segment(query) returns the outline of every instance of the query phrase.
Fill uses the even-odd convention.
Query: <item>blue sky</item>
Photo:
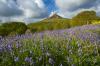
[[[51,13],[53,11],[57,10],[56,3],[55,5],[55,0],[43,0],[43,1],[47,8],[49,13]]]
[[[100,16],[100,0],[0,0],[0,20],[4,21],[7,20],[5,21],[9,20],[8,21],[12,20],[12,21],[16,20],[14,21],[20,20],[20,21],[32,19],[34,22],[34,18],[35,20],[38,19],[47,18],[48,16],[54,12],[55,12],[59,15],[63,17],[70,18],[71,18],[77,14],[78,13],[82,11],[88,10],[92,10],[96,11],[98,16]]]

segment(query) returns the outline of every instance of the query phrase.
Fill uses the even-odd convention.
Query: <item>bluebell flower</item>
[[[19,61],[19,57],[14,57],[14,61],[17,62]]]
[[[26,57],[25,60],[27,62],[32,62],[32,57]]]

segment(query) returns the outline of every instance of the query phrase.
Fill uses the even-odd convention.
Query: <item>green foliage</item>
[[[18,35],[25,33],[26,29],[27,31],[27,27],[24,23],[18,22],[12,22],[8,23],[3,23],[0,27],[0,35],[2,36],[13,35],[20,34]]]
[[[0,26],[0,36],[7,36],[9,31],[5,30],[6,29]]]

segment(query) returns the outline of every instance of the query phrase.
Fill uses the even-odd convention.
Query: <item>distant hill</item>
[[[96,16],[96,12],[94,11],[85,11],[81,12],[72,18],[73,19],[64,18],[56,14],[56,13],[51,15],[51,16],[41,21],[34,23],[28,24],[28,28],[33,32],[35,32],[47,30],[52,30],[63,29],[72,27],[77,26],[86,25],[87,24],[91,24],[94,20],[99,21],[100,19],[100,17]]]
[[[96,12],[94,11],[84,11],[82,12],[81,12],[72,18],[72,19],[85,20],[99,20],[100,18],[100,17],[96,16]]]
[[[49,17],[41,21],[34,23],[28,24],[28,28],[33,32],[37,32],[47,30],[51,30],[64,29],[76,26],[86,25],[87,24],[91,24],[93,20],[94,22],[94,20],[99,21],[100,19],[100,17],[96,16],[96,12],[94,11],[84,11],[82,12],[81,12],[72,18],[73,19],[64,18],[60,16],[55,13],[53,14]]]
[[[87,24],[91,24],[94,20],[96,21],[100,21],[100,17],[97,16],[95,11],[85,11],[81,12],[72,18],[71,22],[71,26],[79,26]]]
[[[55,13],[53,14],[47,18],[41,21],[42,22],[56,22],[59,21],[57,22],[62,22],[64,20],[70,20],[66,18],[64,18],[60,16]],[[55,20],[56,20],[57,21],[55,21]]]
[[[58,19],[64,18],[60,16],[55,13],[53,14],[49,17],[46,19],[55,19],[53,18]]]
[[[53,15],[39,22],[28,24],[29,30],[30,28],[32,32],[38,32],[46,30],[52,30],[63,29],[71,27],[69,26],[70,20],[71,19],[64,18],[56,14],[53,14]]]

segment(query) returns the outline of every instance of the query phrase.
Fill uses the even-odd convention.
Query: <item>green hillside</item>
[[[75,16],[71,19],[63,18],[56,14],[55,14],[50,17],[39,22],[28,24],[28,28],[33,32],[37,32],[47,30],[52,30],[63,29],[72,27],[86,25],[86,24],[90,24],[94,21],[99,21],[100,19],[100,17],[96,16],[96,12],[94,11],[84,11],[80,13]]]
[[[36,23],[32,23],[28,25],[29,29],[31,29],[32,33],[33,32],[37,31],[38,32],[46,30],[52,30],[61,29],[70,28],[70,24],[68,23],[70,23],[70,19],[62,18],[51,18],[53,19],[49,18],[51,19],[48,18],[46,19],[45,19],[42,21]]]
[[[70,19],[60,18],[62,19],[58,18],[60,19],[56,18],[53,19],[49,18],[47,18],[49,19],[46,19],[42,21],[34,23],[28,24],[30,25],[27,25],[21,22],[14,22],[2,23],[2,25],[0,27],[0,36],[14,35],[19,34],[17,35],[23,34],[27,32],[26,29],[27,31],[27,26],[28,28],[29,30],[30,28],[31,32],[38,32],[48,30],[54,30],[59,29],[63,28],[61,29],[68,28],[70,27],[68,23],[69,23]],[[62,26],[63,26],[63,27],[62,28]]]
[[[100,19],[100,17],[96,16],[96,12],[94,11],[84,11],[80,13],[73,17],[71,22],[71,26],[79,26],[87,24],[90,24],[94,21],[99,21]]]

